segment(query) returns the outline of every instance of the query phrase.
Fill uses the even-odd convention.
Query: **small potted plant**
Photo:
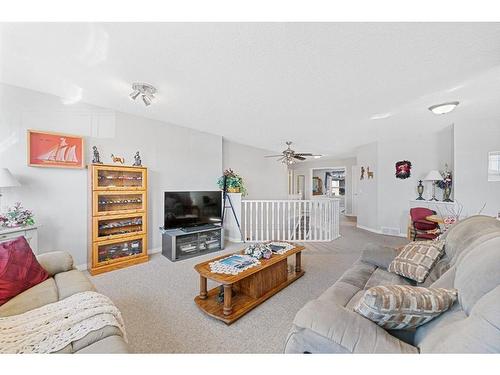
[[[218,186],[222,191],[224,188],[224,182],[226,179],[226,186],[227,192],[232,193],[241,193],[244,197],[246,194],[246,190],[244,186],[243,178],[237,174],[231,169],[226,169],[221,177],[217,181]]]

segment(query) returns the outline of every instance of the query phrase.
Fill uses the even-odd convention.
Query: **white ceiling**
[[[0,64],[0,81],[61,96],[68,105],[81,101],[220,135],[242,143],[275,151],[283,149],[285,140],[293,140],[297,150],[340,156],[351,155],[355,147],[379,139],[394,138],[439,130],[453,122],[500,114],[500,23],[494,23],[224,23],[29,23],[5,23],[1,25]],[[158,101],[148,108],[129,100],[130,86],[133,81],[147,81],[159,89]],[[426,109],[429,105],[457,99],[462,103],[449,115],[435,116]],[[391,113],[390,118],[370,120],[373,115]]]

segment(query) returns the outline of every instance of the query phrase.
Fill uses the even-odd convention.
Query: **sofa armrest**
[[[294,321],[294,325],[298,327],[310,330],[319,335],[333,342],[340,349],[336,352],[359,353],[418,353],[418,349],[393,336],[376,324],[355,312],[330,302],[322,300],[313,300],[306,304],[297,314]]]
[[[37,259],[41,266],[48,272],[50,276],[54,276],[56,274],[69,271],[73,269],[73,260],[72,256],[68,253],[63,251],[55,251],[37,255]]]
[[[375,244],[371,243],[366,245],[365,249],[362,251],[361,255],[360,260],[366,263],[374,265],[382,268],[387,269],[392,261],[396,256],[398,254],[398,250],[393,248]]]

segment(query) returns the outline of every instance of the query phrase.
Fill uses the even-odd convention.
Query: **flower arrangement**
[[[0,214],[0,226],[13,227],[30,225],[34,225],[34,219],[32,211],[23,208],[20,202],[16,202],[12,208],[11,206],[5,214]]]
[[[452,174],[450,170],[449,171],[448,166],[446,163],[444,171],[440,171],[440,172],[443,178],[443,180],[439,181],[437,181],[437,186],[442,189],[449,188],[451,188],[452,184]]]
[[[227,191],[235,193],[240,192],[244,197],[247,192],[244,186],[243,178],[237,174],[231,169],[226,169],[221,177],[217,181],[218,186],[221,190],[224,189],[224,181],[226,178],[226,185]]]
[[[266,259],[270,259],[272,255],[272,251],[269,245],[267,244],[257,243],[259,244],[253,244],[248,247],[244,250],[244,255],[249,255],[257,259],[261,259],[262,258]]]

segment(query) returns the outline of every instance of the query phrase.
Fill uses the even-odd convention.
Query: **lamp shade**
[[[21,186],[21,185],[15,178],[7,168],[0,168],[0,188],[13,187]]]
[[[431,170],[426,176],[423,180],[428,181],[439,181],[443,180],[443,178],[439,171],[435,170]]]

